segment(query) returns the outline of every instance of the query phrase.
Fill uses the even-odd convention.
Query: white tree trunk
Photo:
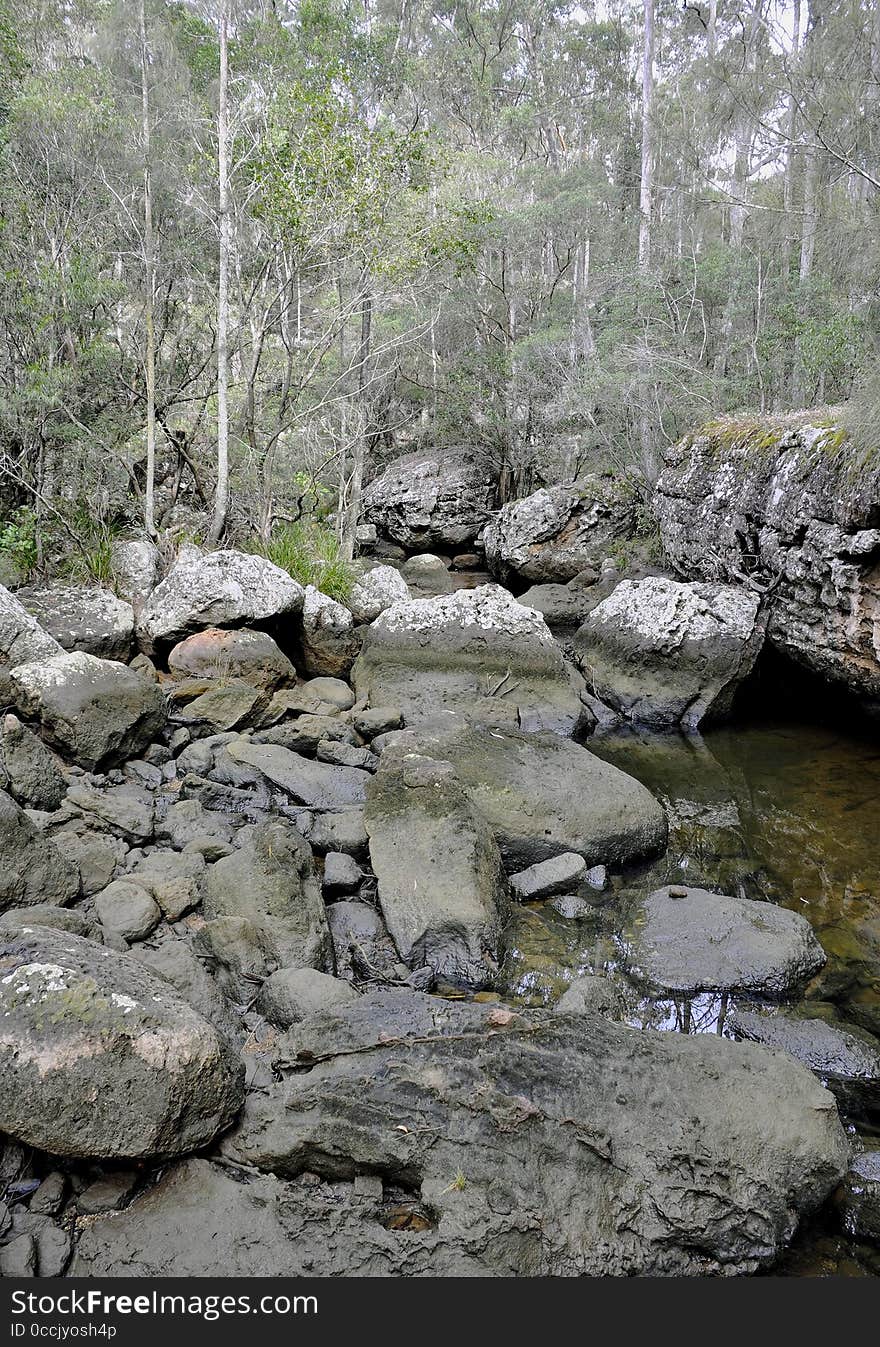
[[[144,524],[149,538],[156,535],[155,509],[155,457],[156,435],[155,394],[155,339],[154,316],[155,278],[155,242],[153,220],[151,154],[151,127],[146,20],[146,0],[140,0],[139,18],[141,54],[142,134],[144,199],[143,208],[144,230],[145,294],[144,328],[145,332],[146,439],[147,447]]]
[[[644,0],[644,31],[642,77],[642,129],[641,162],[639,249],[638,257],[640,270],[646,271],[650,265],[653,186],[653,134],[652,113],[654,74],[654,0]]]
[[[231,224],[229,204],[228,81],[228,0],[224,0],[220,21],[220,49],[218,135],[218,173],[220,242],[219,251],[217,357],[217,478],[213,517],[209,540],[213,545],[218,542],[224,530],[228,509],[229,482],[228,447],[228,338],[229,316],[229,276],[231,245]]]

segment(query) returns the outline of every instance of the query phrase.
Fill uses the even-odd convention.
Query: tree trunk
[[[152,538],[156,536],[155,509],[155,453],[156,449],[154,300],[155,296],[155,244],[153,220],[151,153],[151,129],[146,22],[146,0],[140,0],[139,22],[140,26],[144,206],[145,309],[144,316],[145,342],[146,429],[147,448],[144,522],[147,535]]]
[[[372,320],[373,303],[369,275],[365,269],[361,276],[360,337],[357,359],[358,379],[358,432],[355,438],[351,476],[349,481],[346,511],[346,525],[342,540],[341,551],[344,559],[351,561],[353,557],[360,511],[366,451],[367,428],[369,423],[367,385],[368,364],[371,350]]]
[[[644,0],[644,32],[642,74],[642,119],[641,178],[639,208],[640,219],[638,256],[640,271],[646,271],[650,265],[653,181],[653,127],[652,122],[654,42],[654,0]]]
[[[231,243],[231,223],[229,206],[228,123],[228,0],[224,0],[220,21],[220,53],[218,131],[218,171],[220,244],[219,251],[217,357],[217,478],[213,517],[209,538],[211,545],[219,541],[225,527],[228,510],[229,484],[228,445],[228,337],[229,315],[229,274]]]

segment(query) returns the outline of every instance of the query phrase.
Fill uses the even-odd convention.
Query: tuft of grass
[[[84,527],[80,520],[80,527],[77,531],[80,542],[79,548],[72,549],[67,560],[66,569],[70,577],[83,583],[91,582],[112,589],[115,585],[112,552],[115,530],[104,523],[89,522]]]
[[[355,580],[354,567],[341,556],[338,539],[331,530],[315,522],[282,525],[275,530],[267,544],[256,541],[255,549],[303,585],[312,584],[325,594],[341,603],[348,603]]]

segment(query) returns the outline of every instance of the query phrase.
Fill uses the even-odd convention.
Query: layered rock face
[[[629,535],[634,524],[634,497],[620,479],[589,475],[570,485],[560,485],[542,489],[525,498],[505,505],[486,530],[484,539],[487,561],[492,572],[505,583],[515,580],[537,584],[569,581],[586,569],[598,565],[616,538]]]
[[[363,491],[362,518],[366,523],[374,525],[380,534],[410,551],[426,551],[433,547],[458,548],[473,541],[489,518],[496,501],[497,473],[490,460],[471,449],[417,451],[397,459]]]
[[[768,596],[768,638],[781,651],[820,676],[843,686],[875,706],[880,702],[880,469],[862,464],[842,430],[803,415],[778,420],[718,421],[669,449],[653,503],[665,551],[676,570],[686,578],[736,583],[749,574],[759,585],[773,587]]]
[[[764,640],[763,621],[759,619],[759,597],[747,589],[715,584],[684,584],[661,577],[649,577],[639,581],[624,580],[593,609],[575,635],[577,660],[594,694],[634,722],[661,728],[678,724],[695,731],[704,720],[720,718],[729,711],[738,687],[751,671]]]

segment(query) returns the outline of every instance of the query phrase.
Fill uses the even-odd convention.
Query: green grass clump
[[[347,603],[355,581],[354,567],[341,556],[338,539],[330,529],[314,522],[282,525],[274,530],[268,544],[258,543],[255,549],[303,585],[312,584],[325,594],[341,603]]]

